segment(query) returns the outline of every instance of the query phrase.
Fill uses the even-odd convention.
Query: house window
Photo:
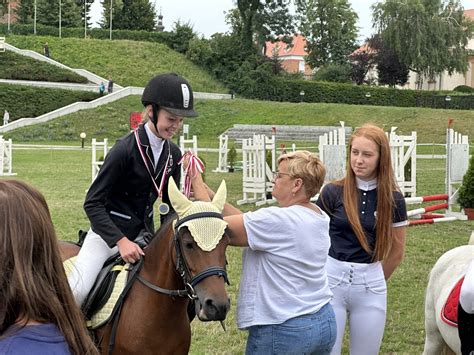
[[[304,60],[300,61],[299,62],[299,69],[298,67],[299,72],[300,72],[304,73],[305,71],[305,64]]]

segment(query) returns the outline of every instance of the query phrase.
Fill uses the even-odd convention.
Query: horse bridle
[[[222,277],[228,285],[229,283],[226,269],[219,266],[210,267],[200,272],[192,277],[182,249],[181,242],[179,238],[179,227],[184,223],[194,219],[203,218],[216,218],[223,219],[222,214],[215,212],[201,212],[199,213],[192,214],[181,219],[178,219],[175,225],[175,230],[173,238],[173,242],[176,252],[176,270],[181,277],[185,286],[185,289],[179,290],[171,290],[162,288],[144,279],[139,275],[137,275],[138,280],[148,287],[160,293],[166,294],[171,296],[188,297],[192,300],[194,300],[198,298],[194,288],[200,282],[206,278],[215,275]]]

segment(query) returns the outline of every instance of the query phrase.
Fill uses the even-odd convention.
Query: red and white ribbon
[[[178,164],[183,164],[184,159],[188,159],[188,165],[184,171],[184,178],[183,193],[188,199],[191,194],[191,178],[195,176],[198,173],[204,173],[204,164],[191,149],[183,155]]]

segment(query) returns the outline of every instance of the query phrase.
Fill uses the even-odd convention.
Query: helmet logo
[[[188,86],[185,84],[181,84],[182,93],[183,101],[183,106],[184,108],[188,108],[189,106],[190,96],[190,92]]]

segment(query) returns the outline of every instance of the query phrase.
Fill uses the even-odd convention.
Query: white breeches
[[[460,291],[460,296],[459,301],[462,307],[465,312],[470,314],[474,314],[474,260],[472,260],[469,265]]]
[[[74,268],[68,277],[69,284],[73,292],[77,305],[81,306],[92,288],[97,277],[105,261],[118,251],[118,247],[110,248],[104,240],[97,234],[90,229],[89,229],[83,245],[74,264]]]
[[[337,333],[336,341],[331,354],[341,354],[343,338],[347,319],[349,320],[350,350],[350,355],[378,355],[381,344],[385,326],[387,302],[387,288],[381,263],[377,262],[369,264],[342,262],[328,256],[327,270],[330,288],[334,295],[331,304],[336,315]]]

